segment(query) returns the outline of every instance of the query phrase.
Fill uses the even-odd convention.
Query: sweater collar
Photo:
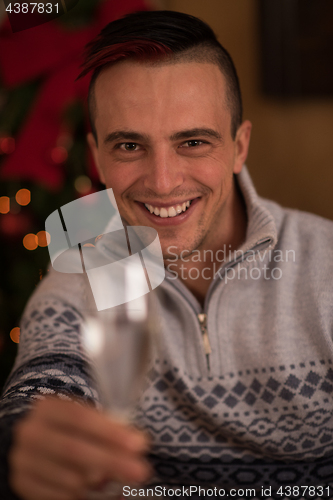
[[[266,248],[268,244],[271,249],[277,244],[277,227],[273,216],[265,206],[262,199],[258,196],[247,168],[244,164],[242,171],[236,175],[236,179],[245,202],[247,214],[247,228],[245,241],[241,247],[241,250],[246,251],[252,249],[265,243]]]

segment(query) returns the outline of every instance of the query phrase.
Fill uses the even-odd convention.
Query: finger
[[[31,457],[40,457],[40,460],[47,460],[59,466],[76,470],[80,474],[85,476],[92,471],[96,471],[110,479],[118,479],[141,482],[146,480],[151,474],[151,469],[148,463],[139,455],[122,448],[108,445],[102,442],[95,442],[76,435],[66,433],[57,429],[49,429],[44,426],[38,428],[29,424],[18,432],[16,446],[18,450],[27,450]],[[36,468],[36,463],[30,460],[32,466]]]
[[[23,500],[77,500],[81,497],[75,496],[70,492],[63,489],[59,489],[46,483],[41,480],[37,480],[34,476],[26,474],[21,474],[19,481],[10,480],[10,484],[14,492]],[[84,494],[81,498],[85,498]]]
[[[30,452],[23,451],[18,454],[15,460],[15,464],[13,470],[18,471],[22,474],[35,479],[37,483],[42,483],[55,490],[63,490],[69,493],[76,498],[83,496],[88,486],[87,481],[84,475],[79,473],[75,470],[56,463],[44,457],[32,457]]]
[[[149,443],[147,436],[141,432],[108,416],[94,409],[70,402],[57,400],[54,398],[49,398],[47,404],[40,405],[38,413],[39,418],[44,420],[54,427],[78,434],[84,435],[88,438],[100,441],[107,445],[124,448],[132,452],[142,453],[148,451]]]
[[[89,441],[85,441],[72,436],[62,435],[51,435],[48,444],[52,453],[52,458],[47,450],[47,453],[54,462],[76,469],[81,473],[86,475],[92,470],[110,479],[116,479],[141,482],[147,480],[151,473],[151,469],[149,465],[141,456],[137,456],[127,452],[119,448],[112,449],[103,445],[97,446]],[[44,450],[40,450],[42,455]]]

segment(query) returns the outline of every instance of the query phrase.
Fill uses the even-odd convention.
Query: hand
[[[146,481],[150,475],[150,467],[143,456],[148,450],[147,438],[144,434],[91,408],[86,407],[73,402],[63,401],[52,397],[38,402],[24,418],[16,424],[13,430],[13,444],[9,454],[9,481],[12,489],[22,500],[82,500],[88,491],[110,480],[120,481],[125,484]]]

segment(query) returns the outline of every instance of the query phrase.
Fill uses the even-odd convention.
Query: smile
[[[149,212],[154,215],[162,218],[175,217],[186,211],[189,208],[191,204],[191,200],[186,201],[181,204],[178,204],[167,207],[158,207],[148,204],[144,204],[144,205]]]

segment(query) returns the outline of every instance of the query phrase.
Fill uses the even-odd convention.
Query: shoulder
[[[333,246],[333,221],[324,218],[314,214],[294,209],[283,207],[271,200],[261,199],[261,201],[273,216],[275,221],[279,238],[288,239],[292,244],[313,245],[317,247],[321,244],[326,244],[331,243]]]
[[[293,262],[292,269],[289,265],[288,272],[290,276],[301,273],[307,285],[323,287],[332,291],[333,277],[333,261],[332,257],[333,241],[333,222],[329,220],[316,215],[294,209],[284,208],[274,202],[267,200],[261,200],[273,216],[276,223],[278,237],[277,240],[276,250],[284,254],[288,252],[289,257],[291,252],[293,256]]]
[[[37,309],[40,301],[43,301],[48,298],[57,300],[72,307],[79,312],[91,308],[94,301],[86,274],[84,273],[63,273],[55,271],[50,264],[50,270],[40,283],[30,298],[25,309],[26,312],[32,308]]]

